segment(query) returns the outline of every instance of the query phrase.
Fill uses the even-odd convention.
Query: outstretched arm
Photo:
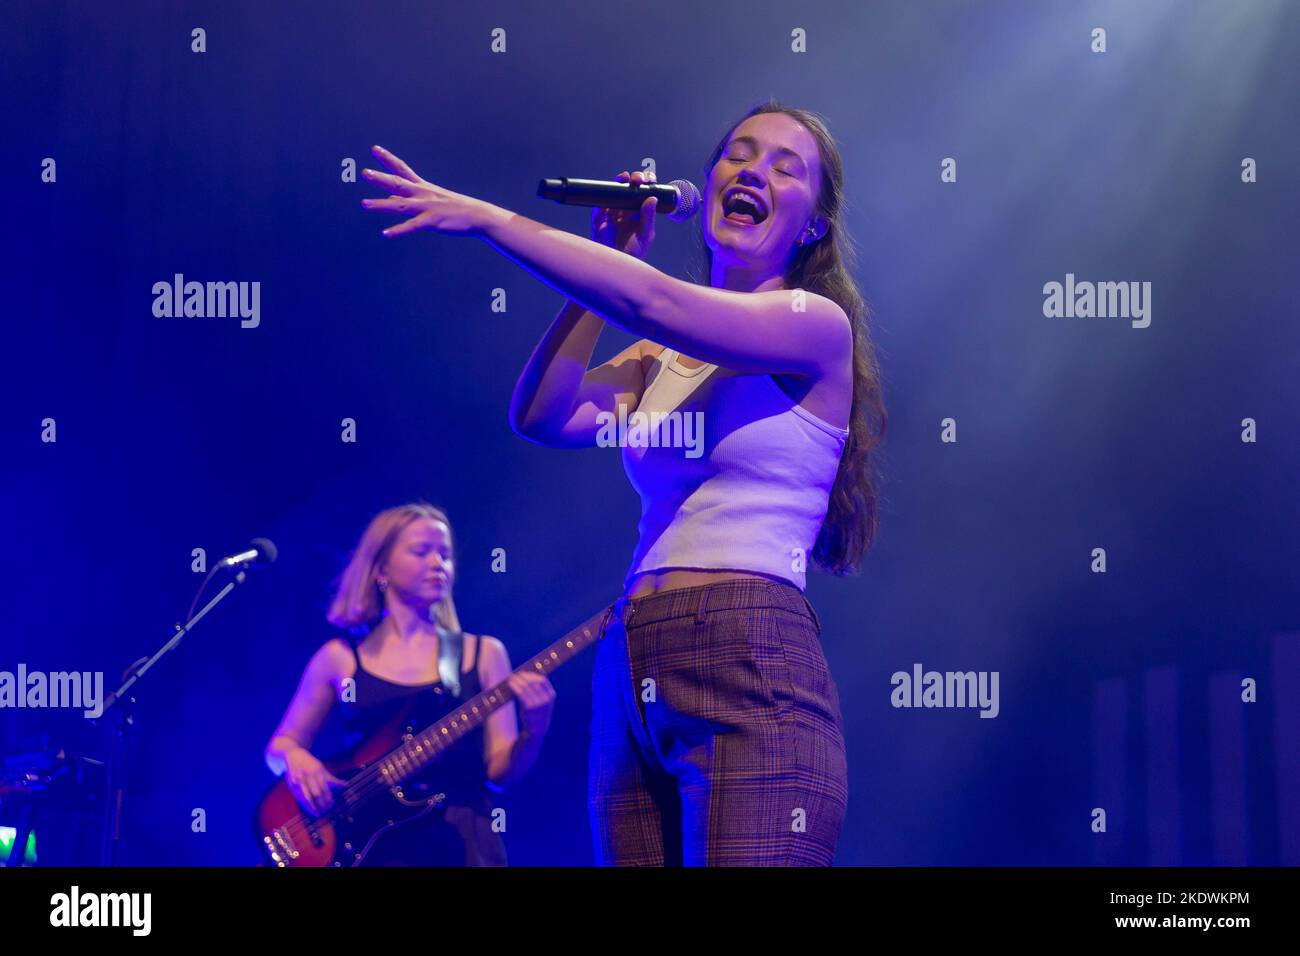
[[[548,226],[496,206],[488,206],[478,224],[477,234],[550,287],[623,329],[704,361],[742,372],[820,375],[833,363],[841,363],[853,345],[848,319],[836,303],[817,295],[798,296],[797,290],[739,293],[690,283],[670,277],[644,262],[584,238]]]
[[[798,289],[742,294],[698,285],[668,276],[643,261],[596,242],[545,225],[479,199],[458,194],[421,179],[399,158],[376,146],[375,153],[394,173],[363,170],[365,178],[393,193],[388,199],[363,200],[364,207],[403,213],[412,218],[384,231],[389,237],[428,228],[449,235],[478,236],[562,295],[627,331],[700,359],[742,372],[788,373],[818,376],[850,352],[852,334],[844,312],[830,300],[814,294],[798,295]]]

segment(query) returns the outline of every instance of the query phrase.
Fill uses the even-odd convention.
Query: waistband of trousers
[[[621,598],[615,605],[626,628],[686,617],[694,617],[697,623],[702,623],[709,610],[728,610],[754,608],[779,608],[807,616],[821,633],[819,618],[804,594],[793,584],[764,579],[744,578],[674,589],[631,599]]]

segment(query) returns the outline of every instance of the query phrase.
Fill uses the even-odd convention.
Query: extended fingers
[[[408,199],[404,197],[389,197],[380,199],[368,198],[361,200],[362,207],[368,209],[395,212],[410,212],[410,204]]]
[[[427,219],[426,214],[422,213],[394,226],[382,230],[382,235],[388,238],[395,237],[419,230],[424,224]]]
[[[406,197],[393,196],[388,198],[378,199],[367,198],[360,201],[364,209],[389,212],[402,213],[412,217],[403,222],[382,230],[382,235],[387,239],[420,229],[427,219],[426,212],[414,204]]]
[[[399,195],[410,196],[414,194],[417,183],[392,174],[366,168],[362,170],[362,175],[368,180],[382,186],[391,192]]]
[[[401,159],[382,147],[376,145],[371,148],[374,155],[400,176],[414,182],[421,181],[420,177]]]

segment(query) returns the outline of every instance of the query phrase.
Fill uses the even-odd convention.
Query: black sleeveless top
[[[484,731],[481,725],[446,751],[414,780],[430,780],[447,797],[443,808],[384,835],[368,855],[364,865],[471,866],[507,865],[503,839],[492,827],[495,796],[488,788],[484,754]],[[356,661],[354,701],[340,701],[348,750],[369,737],[410,704],[415,733],[424,729],[483,691],[477,671],[481,638],[475,639],[475,660],[467,672],[463,672],[463,637],[439,627],[440,647],[454,645],[458,650],[449,666],[459,677],[459,688],[448,687],[442,680],[416,685],[399,684],[376,676],[362,666],[357,639],[349,635],[340,635],[349,645]]]

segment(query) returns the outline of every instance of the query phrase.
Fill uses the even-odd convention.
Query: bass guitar
[[[301,808],[282,774],[258,805],[255,824],[260,847],[269,865],[280,867],[359,866],[380,837],[435,811],[446,799],[430,785],[415,780],[447,750],[482,724],[490,715],[515,698],[505,681],[474,697],[420,733],[409,723],[409,710],[400,712],[379,730],[347,752],[323,762],[329,771],[347,783],[335,789],[333,806],[318,818]],[[596,614],[514,671],[548,675],[602,637],[613,610],[611,605]]]

